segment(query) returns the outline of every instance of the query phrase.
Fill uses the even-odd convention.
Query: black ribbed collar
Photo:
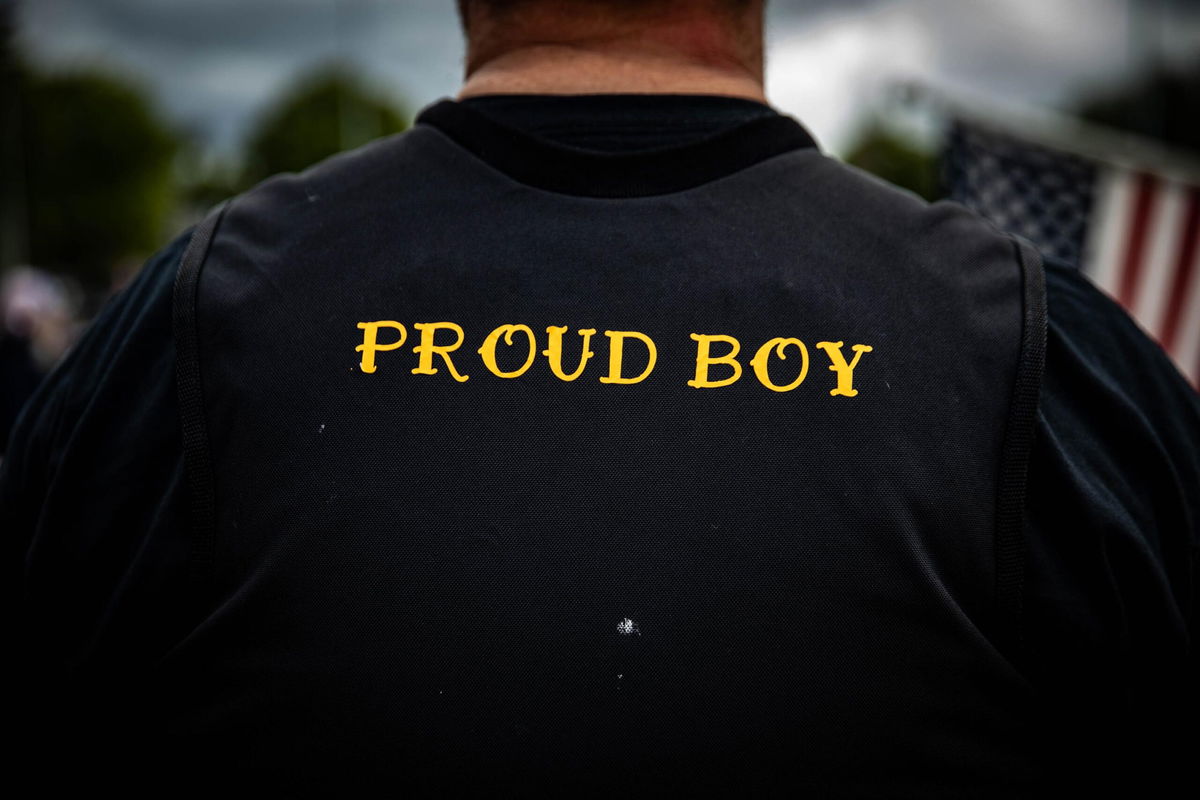
[[[624,152],[601,151],[568,146],[504,124],[465,103],[444,97],[421,110],[414,122],[433,126],[487,163],[516,180],[546,190],[585,197],[614,198],[649,196],[685,190],[733,173],[774,156],[800,148],[819,148],[815,140],[795,118],[775,113],[722,129],[711,135],[675,146]],[[637,95],[612,95],[616,102],[620,97],[645,98]]]

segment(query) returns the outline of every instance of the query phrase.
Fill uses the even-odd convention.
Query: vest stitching
[[[997,602],[1004,642],[1010,646],[1016,662],[1020,662],[1024,647],[1023,622],[1023,598],[1025,562],[1024,516],[1028,468],[1035,432],[1035,423],[1045,363],[1047,314],[1044,275],[1040,254],[1032,245],[1016,236],[1010,236],[1021,270],[1023,318],[1019,359],[1005,428],[998,485],[996,541],[995,545]]]
[[[182,258],[173,291],[173,331],[177,348],[176,375],[183,440],[185,472],[189,483],[192,532],[191,555],[189,561],[189,578],[202,588],[211,576],[215,557],[215,482],[208,434],[204,410],[197,327],[197,299],[200,273],[216,230],[230,201],[226,200],[214,207],[197,227]]]

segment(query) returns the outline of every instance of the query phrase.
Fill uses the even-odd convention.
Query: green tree
[[[349,69],[338,65],[324,65],[299,78],[262,116],[252,131],[246,149],[246,166],[244,182],[249,185],[278,172],[299,171],[333,154],[360,146],[376,138],[402,131],[407,127],[407,113]]]
[[[177,136],[160,118],[142,91],[117,77],[87,72],[42,75],[20,66],[13,71],[18,98],[16,105],[19,133],[6,144],[17,149],[16,154],[5,153],[4,163],[23,163],[23,223],[27,229],[28,257],[32,263],[76,276],[89,290],[106,287],[114,264],[123,259],[144,257],[160,245],[164,226],[174,208],[175,192],[172,163],[178,144]]]

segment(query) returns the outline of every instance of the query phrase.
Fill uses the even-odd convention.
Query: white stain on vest
[[[628,618],[624,618],[617,626],[617,631],[623,635],[631,635],[636,634],[640,636],[640,631],[636,623]]]

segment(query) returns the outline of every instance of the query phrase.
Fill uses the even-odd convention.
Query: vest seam
[[[1045,365],[1047,316],[1044,274],[1040,253],[1028,242],[1015,235],[1009,235],[1020,268],[1022,301],[1022,326],[1019,354],[1003,436],[997,496],[997,517],[995,551],[995,590],[1003,640],[1011,649],[1016,663],[1021,663],[1024,649],[1023,603],[1026,545],[1024,531],[1028,468],[1035,434],[1035,423]]]
[[[181,260],[173,291],[173,331],[176,342],[176,377],[183,442],[184,467],[190,492],[191,543],[188,577],[198,588],[204,588],[211,578],[215,560],[215,529],[216,525],[215,480],[205,413],[198,338],[197,305],[200,274],[216,230],[231,201],[226,199],[214,207],[198,225]]]

